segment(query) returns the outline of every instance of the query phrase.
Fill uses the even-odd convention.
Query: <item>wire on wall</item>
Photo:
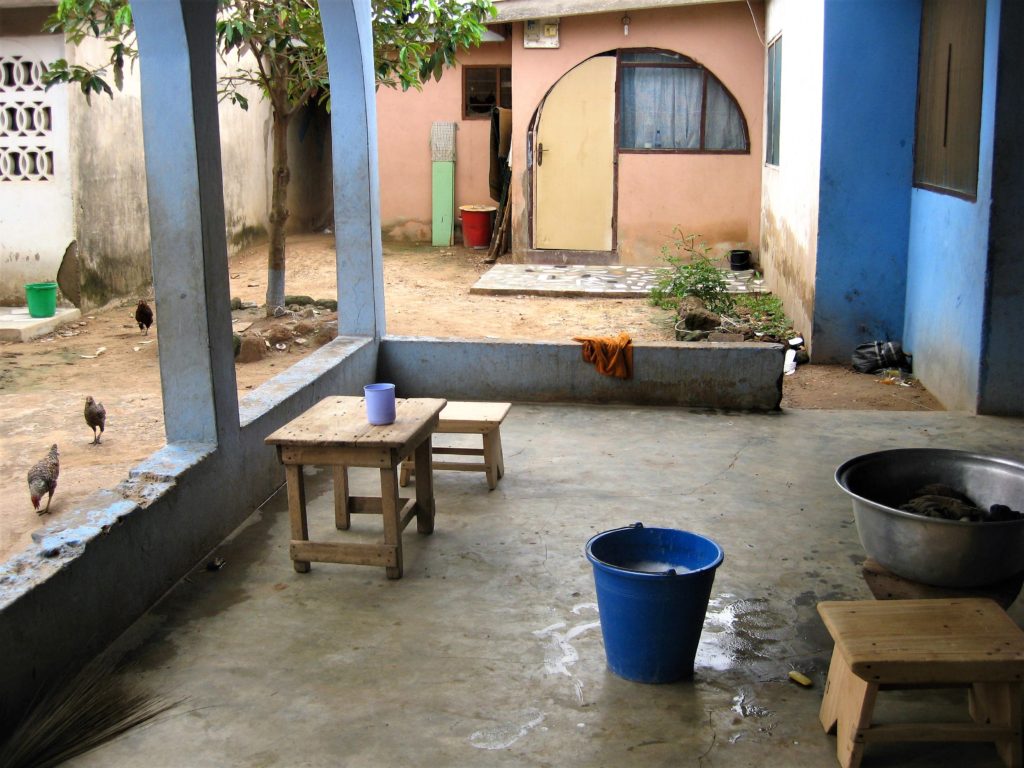
[[[767,47],[765,40],[757,24],[756,18],[751,4],[751,0],[746,0],[747,7],[750,12],[755,31],[763,47]]]

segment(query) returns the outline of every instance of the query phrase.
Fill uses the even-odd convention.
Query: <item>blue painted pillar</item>
[[[824,43],[819,221],[814,299],[812,356],[816,362],[847,361],[857,343],[876,340],[902,341],[909,237],[920,17],[920,0],[826,0],[824,12]]]
[[[381,337],[385,332],[382,250],[380,231],[378,158],[373,45],[369,0],[321,0],[320,9],[328,57],[332,107],[331,113],[339,318],[339,334]]]
[[[213,444],[237,439],[239,423],[233,355],[216,84],[215,30],[216,0],[163,0],[132,4],[140,54],[143,123],[154,282],[165,428],[168,443],[187,441]]]
[[[1019,35],[1024,26],[1024,5],[1016,0],[1005,0],[999,5],[993,0],[989,7],[989,25],[997,23],[999,31],[985,41],[998,39],[997,68],[998,74],[995,79],[991,206],[989,231],[988,276],[986,283],[986,315],[984,320],[978,409],[980,413],[1019,416],[1024,415],[1024,356],[1020,340],[1021,330],[1024,326],[1024,239],[1021,234],[1020,217],[1024,207],[1024,131],[1020,118],[1024,111],[1024,87],[1020,75],[1024,70],[1024,50],[1019,42]],[[984,85],[988,89],[992,83],[990,78]]]

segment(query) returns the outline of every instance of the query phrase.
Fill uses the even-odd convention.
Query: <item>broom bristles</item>
[[[98,659],[88,664],[68,682],[38,696],[0,749],[0,768],[50,768],[109,741],[171,709],[183,700],[169,701],[157,696],[127,690],[123,681],[114,675],[114,664],[108,660]]]

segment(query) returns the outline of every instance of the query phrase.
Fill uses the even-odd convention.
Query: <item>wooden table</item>
[[[374,426],[367,422],[364,397],[333,396],[323,399],[307,411],[266,438],[266,443],[277,445],[279,458],[285,466],[291,531],[290,554],[296,572],[309,572],[311,561],[383,566],[389,579],[401,578],[403,570],[401,533],[414,516],[417,520],[417,532],[427,535],[433,531],[435,511],[433,491],[431,437],[438,424],[439,414],[446,403],[445,399],[413,398],[396,400],[396,421],[390,425]],[[307,464],[333,466],[335,522],[337,530],[348,530],[352,513],[378,513],[383,518],[383,543],[342,543],[309,541],[303,468]],[[349,494],[347,467],[372,467],[380,470],[381,497],[356,497]],[[415,499],[399,498],[398,467],[410,454],[415,458]]]

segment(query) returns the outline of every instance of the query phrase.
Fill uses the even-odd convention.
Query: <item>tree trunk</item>
[[[289,214],[287,207],[287,191],[290,179],[288,163],[287,136],[290,117],[286,106],[280,108],[278,99],[272,98],[273,127],[272,184],[272,194],[271,209],[269,216],[269,240],[268,271],[266,301],[266,315],[270,317],[283,311],[285,291],[286,240],[285,227]]]

